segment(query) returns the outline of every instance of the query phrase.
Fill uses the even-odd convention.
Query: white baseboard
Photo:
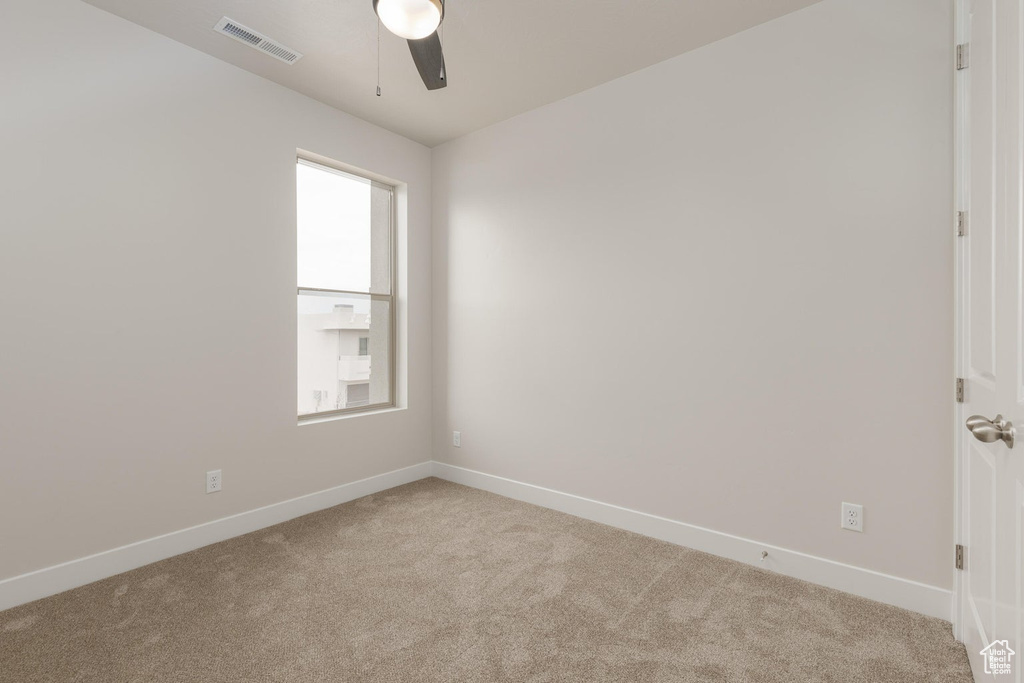
[[[0,611],[55,594],[170,557],[433,475],[433,476],[730,559],[931,616],[950,620],[953,592],[944,589],[617,506],[521,482],[437,462],[426,462],[199,525],[0,581]],[[759,554],[767,549],[769,557],[762,563]]]
[[[368,495],[428,477],[432,471],[432,462],[424,462],[419,464],[209,522],[0,581],[0,611],[52,595],[214,543],[248,533]]]
[[[661,540],[774,571],[789,576],[949,621],[952,613],[952,591],[818,557],[581,497],[435,461],[433,465],[433,475],[440,478]],[[767,550],[768,556],[762,563],[761,552]]]

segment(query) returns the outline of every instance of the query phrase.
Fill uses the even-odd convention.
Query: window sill
[[[398,412],[406,410],[406,407],[390,406],[383,406],[379,408],[373,408],[363,411],[358,411],[340,414],[317,415],[305,416],[299,416],[297,422],[298,426],[302,426],[355,418],[373,415],[377,415]]]

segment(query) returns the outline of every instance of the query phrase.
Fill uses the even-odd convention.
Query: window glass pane
[[[299,163],[297,167],[298,287],[369,292],[371,283],[371,231],[373,207],[370,182],[334,172],[325,168]],[[390,279],[390,271],[383,277]]]
[[[303,292],[298,295],[298,414],[302,415],[368,405],[389,404],[391,400],[390,390],[389,357],[391,350],[390,305],[386,299],[375,299],[368,295],[347,295]]]
[[[371,193],[371,292],[379,294],[391,294],[392,277],[391,272],[392,263],[391,248],[392,194],[391,188],[378,185],[372,185]]]
[[[369,393],[370,405],[387,404],[392,403],[390,374],[391,366],[389,360],[393,351],[391,344],[392,335],[390,326],[392,315],[390,301],[386,298],[373,297],[370,303],[372,323],[370,327],[368,346],[369,357],[380,362],[371,362],[371,375],[369,385]]]

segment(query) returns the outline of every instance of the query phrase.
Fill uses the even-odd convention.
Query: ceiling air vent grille
[[[283,45],[265,36],[224,16],[215,26],[214,30],[289,64],[293,64],[301,58],[302,54]]]

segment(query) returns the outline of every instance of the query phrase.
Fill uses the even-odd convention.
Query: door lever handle
[[[990,443],[1001,440],[1006,444],[1008,448],[1013,448],[1015,437],[1015,429],[1012,422],[1004,419],[1002,415],[997,415],[993,421],[979,415],[974,415],[967,419],[966,426],[979,441]]]

